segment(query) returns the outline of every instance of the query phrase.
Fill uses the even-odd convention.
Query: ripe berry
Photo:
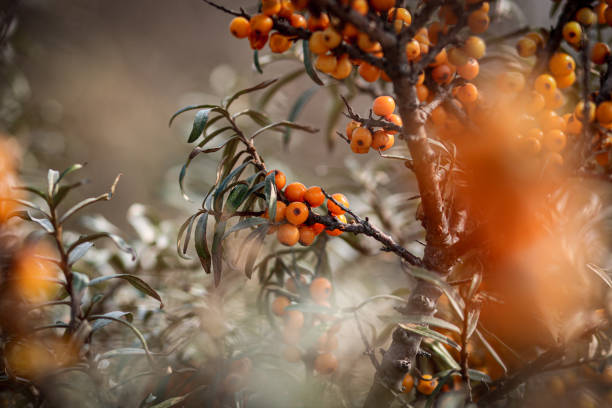
[[[319,31],[324,30],[330,25],[330,21],[329,17],[326,13],[322,13],[318,16],[312,15],[308,18],[307,25],[308,30],[313,31]]]
[[[538,128],[530,128],[526,133],[526,137],[533,137],[539,140],[542,140],[544,136],[544,134],[542,130]]]
[[[296,13],[293,13],[289,19],[291,26],[297,28],[303,28],[303,29],[307,28],[307,21],[305,17],[300,14]]]
[[[565,53],[561,52],[556,52],[551,58],[549,62],[549,68],[554,76],[563,76],[568,75],[575,70],[575,62],[573,58],[569,55]]]
[[[285,288],[289,291],[295,293],[299,292],[298,291],[298,286],[302,287],[302,286],[306,285],[306,280],[303,275],[299,275],[299,285],[296,284],[296,280],[293,278],[289,278],[285,283]]]
[[[459,87],[457,95],[458,99],[463,103],[470,103],[475,102],[478,98],[478,90],[476,86],[471,83],[468,83],[460,87]]]
[[[321,233],[325,230],[325,225],[318,223],[316,223],[312,225],[312,228],[315,234],[315,235],[319,235]]]
[[[576,15],[576,20],[581,24],[588,27],[596,23],[597,21],[597,16],[594,11],[590,8],[586,7],[579,9]]]
[[[563,165],[564,161],[563,156],[557,152],[548,152],[544,158],[544,162],[547,167],[559,167]]]
[[[329,49],[333,49],[340,45],[342,41],[342,37],[335,29],[331,27],[327,27],[323,32],[323,39],[325,44]]]
[[[445,48],[437,54],[436,55],[434,59],[429,65],[430,66],[435,67],[448,62],[448,55]]]
[[[262,35],[255,33],[257,32],[251,31],[250,35],[249,36],[249,41],[250,45],[253,50],[260,50],[264,48],[267,42],[268,38],[268,34]]]
[[[352,8],[360,14],[365,16],[368,12],[369,8],[367,1],[368,0],[352,0],[351,5]]]
[[[566,99],[562,92],[558,89],[557,89],[554,94],[545,97],[546,101],[546,103],[545,107],[552,110],[556,110],[560,108],[565,105],[566,101]]]
[[[370,0],[370,3],[375,10],[382,12],[386,11],[392,8],[395,4],[395,0]]]
[[[307,189],[303,184],[298,182],[295,182],[288,185],[285,190],[285,196],[290,202],[303,201],[304,195]]]
[[[418,59],[421,54],[421,49],[420,45],[418,41],[414,39],[412,39],[406,43],[405,49],[406,55],[409,61],[413,61],[417,59]]]
[[[403,392],[405,393],[409,393],[413,388],[414,384],[414,380],[411,374],[406,374],[402,382]]]
[[[392,114],[394,111],[396,106],[395,102],[393,98],[389,96],[379,96],[374,100],[373,105],[373,113],[379,116],[385,117]]]
[[[292,5],[294,6],[296,10],[301,10],[305,9],[308,5],[310,1],[311,0],[291,0]]]
[[[596,114],[597,120],[600,124],[605,125],[612,123],[612,101],[605,101],[600,103],[596,110]]]
[[[440,84],[449,82],[452,78],[452,71],[448,64],[441,64],[433,69],[432,73],[432,77],[434,81]]]
[[[580,100],[575,108],[574,114],[578,120],[583,121],[585,117],[584,112],[585,108],[584,101]],[[588,122],[594,122],[596,115],[596,107],[594,103],[589,101],[587,105],[587,114]]]
[[[309,214],[308,207],[302,202],[291,202],[287,207],[285,214],[287,221],[296,226],[303,224],[307,219]]]
[[[478,76],[479,72],[479,64],[477,60],[471,57],[466,64],[461,66],[457,66],[457,73],[463,78],[467,80],[472,80]]]
[[[357,153],[367,153],[367,152],[371,145],[372,141],[372,134],[367,128],[359,127],[352,132],[351,147],[352,150]],[[363,152],[363,148],[365,151]]]
[[[537,50],[537,46],[536,42],[531,39],[527,37],[523,37],[517,44],[517,51],[520,56],[525,58],[533,56]]]
[[[558,129],[554,129],[545,133],[543,141],[543,146],[547,151],[556,152],[560,152],[565,148],[567,140],[565,133]]]
[[[467,62],[469,57],[468,56],[462,49],[458,48],[451,48],[448,52],[448,61],[452,64],[456,66],[458,66],[465,65]]]
[[[336,69],[338,62],[336,56],[334,55],[321,54],[316,58],[315,63],[315,67],[320,71],[324,73],[330,74]]]
[[[333,215],[342,215],[346,212],[331,200],[328,200],[327,205],[328,211]],[[342,205],[346,208],[349,208],[349,203],[347,199],[344,195],[340,193],[336,193],[331,196],[335,201]]]
[[[273,222],[278,223],[285,219],[286,213],[286,207],[285,203],[281,201],[277,201],[276,204],[275,218]],[[264,218],[265,218],[269,217],[268,210],[266,210],[264,214]]]
[[[275,53],[283,53],[289,49],[292,45],[292,41],[287,37],[279,33],[275,33],[270,36],[270,43],[269,41],[270,50]]]
[[[394,136],[388,132],[383,130],[379,130],[374,133],[371,148],[375,150],[385,151],[392,147],[394,143]]]
[[[285,327],[295,329],[299,329],[303,326],[304,322],[304,316],[302,312],[298,310],[286,310],[284,316],[284,321]]]
[[[537,155],[541,150],[541,143],[539,139],[532,136],[521,138],[520,143],[521,150],[527,154],[532,155]]]
[[[273,16],[277,14],[281,11],[281,1],[279,0],[262,0],[262,12],[267,15],[269,16]]]
[[[358,35],[357,41],[357,45],[362,51],[369,52],[375,52],[380,45],[379,43],[371,39],[366,33],[362,32],[361,31]]]
[[[591,61],[596,64],[601,64],[605,63],[607,59],[610,55],[610,47],[606,44],[602,42],[598,42],[594,44],[591,53]]]
[[[485,55],[486,49],[486,45],[484,41],[479,37],[475,36],[471,36],[466,39],[463,48],[464,52],[470,57],[477,59],[481,58]]]
[[[582,133],[582,129],[583,125],[581,121],[579,121],[573,114],[567,119],[566,124],[566,131],[568,134],[577,135]]]
[[[273,27],[273,20],[268,16],[264,14],[258,14],[251,17],[250,21],[251,31],[259,36],[265,36],[269,34]]]
[[[304,246],[308,246],[312,244],[314,241],[317,235],[311,226],[303,226],[299,227],[299,232],[300,236],[299,239],[299,243]]]
[[[379,79],[382,71],[378,68],[363,61],[359,67],[358,71],[361,77],[368,82],[374,82]]]
[[[286,183],[286,177],[282,171],[277,170],[273,170],[269,172],[268,171],[267,175],[271,174],[273,171],[275,175],[275,183],[276,187],[279,191],[283,189]]]
[[[556,82],[558,90],[559,89],[564,89],[569,87],[575,83],[576,79],[576,75],[574,71],[569,74],[569,75],[561,77],[555,77]]]
[[[236,17],[231,21],[230,26],[230,31],[235,37],[240,38],[244,38],[248,37],[251,31],[251,27],[248,20],[243,17]]]
[[[582,29],[579,23],[575,21],[570,21],[564,25],[562,32],[564,38],[568,43],[573,44],[579,44],[581,40],[582,36]]]
[[[298,228],[294,225],[290,224],[282,224],[278,229],[277,233],[277,237],[278,241],[284,245],[289,246],[293,246],[298,242],[299,238],[299,232]]]
[[[337,236],[341,235],[343,231],[339,229],[336,229],[332,230],[326,230],[326,233],[331,236]],[[336,215],[338,216],[334,216],[338,221],[344,224],[346,224],[346,220],[347,222],[345,215]]]
[[[329,374],[333,372],[337,369],[338,365],[338,361],[336,357],[331,353],[322,353],[317,356],[314,363],[314,367],[317,372],[322,375]]]
[[[438,384],[438,380],[434,378],[429,374],[425,374],[418,382],[417,389],[420,393],[426,395],[430,395],[434,391]]]
[[[530,39],[536,43],[537,47],[542,47],[544,44],[544,38],[540,33],[536,32],[531,32],[524,36]]]
[[[385,120],[394,124],[397,126],[401,127],[404,125],[400,116],[396,114],[392,114],[385,117]],[[390,135],[394,135],[398,133],[397,131],[387,131]]]
[[[324,54],[330,50],[326,45],[323,32],[317,31],[312,33],[309,42],[309,48],[312,53],[317,55]]]
[[[479,34],[484,32],[489,28],[490,19],[486,11],[480,10],[476,10],[471,12],[468,18],[468,25],[470,29],[474,33]]]
[[[331,282],[327,279],[323,277],[318,277],[313,280],[310,286],[310,294],[312,299],[317,303],[319,303],[328,300],[331,295],[332,287]]]
[[[539,93],[545,96],[554,94],[557,88],[556,82],[554,78],[548,74],[540,74],[536,79],[534,85],[535,90]]]
[[[324,203],[325,197],[323,193],[321,188],[317,186],[312,186],[306,190],[304,197],[305,201],[312,207],[314,208],[318,207]]]
[[[291,2],[290,0],[282,0],[281,3],[281,9],[278,13],[279,16],[284,18],[289,20],[295,11],[295,8]]]
[[[416,88],[417,93],[417,97],[420,102],[424,102],[428,99],[429,95],[429,91],[427,87],[424,85],[417,85]]]
[[[539,116],[539,120],[542,128],[545,132],[546,131],[555,129],[564,130],[565,126],[565,120],[555,112],[549,109],[545,109]]]
[[[344,79],[349,76],[352,71],[352,64],[349,58],[346,54],[339,58],[336,68],[331,74],[334,78],[340,80]]]
[[[284,296],[280,296],[276,297],[272,304],[272,311],[275,315],[279,316],[283,316],[285,313],[285,309],[288,305],[289,307],[290,302],[288,298]]]
[[[352,138],[353,131],[358,128],[361,127],[361,123],[353,120],[347,124],[346,131],[346,135],[349,140],[349,142]]]
[[[531,114],[535,114],[541,111],[545,107],[546,101],[543,95],[536,91],[530,91],[529,98],[527,102],[527,112]]]

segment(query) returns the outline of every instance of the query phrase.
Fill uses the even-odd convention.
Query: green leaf
[[[401,315],[387,316],[380,316],[379,318],[386,323],[394,323],[398,324],[403,323],[407,323],[423,325],[429,325],[439,327],[453,331],[457,333],[462,331],[455,325],[442,319],[432,316],[419,315],[415,314],[410,315],[408,314],[399,314]]]
[[[56,186],[59,184],[64,177],[73,172],[81,169],[85,166],[82,164],[76,163],[64,170],[59,176],[56,182]]]
[[[155,365],[152,356],[150,352],[146,341],[144,337],[140,331],[133,325],[129,322],[120,318],[117,318],[113,316],[107,315],[93,315],[88,319],[91,321],[95,321],[100,319],[109,320],[122,324],[129,328],[137,337],[141,343],[149,361],[150,364],[153,368]]]
[[[296,101],[290,111],[288,118],[288,122],[295,122],[303,109],[308,102],[314,95],[319,88],[317,87],[313,87],[305,91],[304,91]],[[283,143],[286,147],[288,144],[290,139],[291,127],[286,127],[284,132],[283,139]]]
[[[303,49],[303,53],[304,65],[307,73],[312,80],[317,84],[321,86],[324,85],[314,69],[312,59],[312,55],[309,46],[309,40],[302,40]]]
[[[255,132],[251,135],[250,139],[253,139],[259,135],[267,131],[272,130],[279,127],[284,127],[301,130],[310,133],[314,133],[318,132],[318,129],[307,125],[303,125],[296,123],[288,121],[280,121],[271,124],[267,126],[261,128]]]
[[[26,211],[27,214],[30,220],[40,225],[45,231],[49,233],[53,233],[55,229],[52,223],[46,218],[42,217],[40,218],[33,215],[30,211]]]
[[[423,326],[417,325],[408,324],[404,324],[400,323],[399,326],[406,330],[420,335],[426,337],[442,342],[460,351],[460,346],[456,342],[449,338],[435,331]]]
[[[190,395],[188,394],[185,395],[171,398],[164,401],[158,404],[152,406],[149,408],[173,408],[179,406],[177,405],[181,403]]]
[[[232,226],[229,230],[228,229],[222,239],[226,239],[230,234],[248,228],[250,228],[264,224],[268,224],[269,221],[266,219],[258,217],[251,217],[242,220],[236,224]]]
[[[460,366],[459,364],[453,357],[445,347],[439,342],[433,342],[429,343],[422,343],[430,349],[434,356],[436,356],[444,362],[450,369],[454,369],[459,370]]]
[[[181,226],[178,231],[177,238],[177,244],[176,248],[178,256],[184,259],[192,259],[185,255],[183,249],[187,246],[182,244],[182,240],[185,230],[189,228],[190,231],[192,223],[193,225],[194,220],[200,213],[196,213],[187,218],[187,219]],[[188,235],[185,239],[185,242],[188,242],[190,238]]]
[[[183,113],[191,110],[202,109],[209,109],[220,108],[218,105],[204,104],[200,105],[191,105],[183,108],[174,113],[171,117],[168,124],[169,128],[171,126],[174,119],[179,115]]]
[[[52,198],[55,192],[56,184],[59,178],[60,173],[56,170],[50,169],[49,168],[47,177],[48,183],[48,189],[47,193],[49,198]]]
[[[468,369],[468,374],[469,378],[475,381],[489,383],[493,382],[489,375],[480,371],[473,369]]]
[[[160,302],[160,308],[163,308],[163,302],[160,296],[150,285],[140,278],[136,276],[129,274],[115,274],[101,277],[93,279],[89,282],[89,286],[93,286],[105,281],[112,279],[121,279],[125,280],[129,283],[135,288],[141,292],[155,299]]]
[[[213,194],[215,202],[215,209],[220,212],[221,206],[221,201],[223,197],[223,193],[228,185],[234,178],[238,177],[247,166],[252,163],[250,160],[243,163],[239,166],[230,172],[219,184],[215,190]]]
[[[251,109],[247,109],[234,115],[234,120],[242,116],[247,116],[253,120],[257,124],[260,126],[266,126],[270,124],[271,120],[264,114],[258,111]]]
[[[72,283],[73,293],[79,294],[89,285],[90,281],[88,276],[84,274],[77,272],[73,271],[72,274]]]
[[[259,54],[258,50],[254,50],[253,57],[253,63],[254,67],[259,74],[263,74],[263,71],[260,64],[259,58]]]
[[[254,86],[240,91],[236,93],[230,97],[224,100],[223,104],[225,107],[225,109],[229,109],[230,105],[238,98],[243,95],[254,92],[258,90],[264,89],[277,81],[277,79],[270,80],[264,81]]]
[[[127,321],[131,322],[133,321],[133,317],[132,313],[128,312],[116,311],[109,312],[100,316],[110,316],[118,319],[122,317],[125,317]],[[91,328],[92,332],[100,329],[106,326],[112,322],[112,320],[99,318],[92,323]]]
[[[248,186],[244,184],[238,184],[231,191],[225,204],[225,208],[224,212],[232,213],[238,209],[247,198],[250,193],[250,190]]]
[[[110,238],[113,242],[120,250],[129,254],[132,256],[132,260],[136,260],[136,254],[134,250],[120,237],[118,235],[106,232],[101,232],[85,236],[82,236],[69,247],[68,252],[72,252],[74,248],[84,242],[92,242],[102,238]]]
[[[13,189],[24,191],[26,191],[34,194],[47,201],[47,197],[44,192],[34,187],[28,186],[17,186]]]
[[[208,248],[206,232],[207,228],[208,214],[204,213],[199,219],[196,225],[194,236],[195,246],[198,256],[203,267],[207,274],[211,274],[211,256],[210,252]]]
[[[210,111],[209,109],[204,109],[198,111],[195,116],[192,128],[187,142],[192,143],[199,138],[203,131],[208,119]]]
[[[91,247],[93,247],[93,243],[91,242],[83,242],[75,247],[68,255],[68,265],[70,266],[72,265],[84,256]]]
[[[509,372],[505,364],[499,355],[489,342],[486,339],[480,331],[481,330],[476,330],[476,334],[479,339],[485,347],[487,350],[500,366],[504,370],[504,374],[505,373]]]
[[[268,216],[270,220],[275,220],[276,216],[277,198],[275,179],[275,174],[273,172],[266,176],[265,181],[265,187],[264,189],[267,206],[268,212]]]
[[[226,225],[226,221],[223,221],[216,224],[214,233],[213,237],[213,241],[211,250],[212,256],[212,261],[214,276],[214,282],[216,288],[219,285],[221,277],[222,271],[223,246],[222,243]]]

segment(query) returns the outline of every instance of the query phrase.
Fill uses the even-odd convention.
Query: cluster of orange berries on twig
[[[367,127],[363,126],[361,122],[353,120],[346,126],[346,138],[350,145],[351,149],[354,153],[361,154],[369,153],[370,148],[376,151],[384,151],[390,148],[394,145],[396,130],[391,130],[382,128],[375,131]],[[394,125],[401,127],[402,121],[399,115],[393,113],[396,106],[394,99],[390,96],[380,96],[375,99],[372,108],[372,112]]]
[[[309,216],[312,210],[321,206],[325,203],[326,197],[320,186],[313,186],[308,188],[300,182],[293,182],[286,186],[286,176],[280,170],[273,170],[275,178],[275,185],[281,197],[277,200],[275,216],[273,221],[274,225],[271,231],[276,232],[278,241],[287,246],[292,246],[299,242],[301,245],[308,246],[312,244],[317,236],[324,231],[331,236],[337,236],[343,234],[340,229],[329,229],[321,223],[309,223]],[[347,224],[345,211],[329,199],[327,205],[327,211],[339,222]],[[339,193],[330,196],[346,208],[350,207],[348,201],[344,195]],[[267,210],[263,217],[269,217]]]
[[[302,334],[306,319],[302,311],[295,309],[287,308],[293,304],[288,297],[280,295],[275,298],[271,306],[272,313],[283,319],[282,335],[285,346],[283,353],[284,358],[290,362],[298,362],[304,359],[307,354],[314,354],[313,368],[320,374],[329,374],[337,370],[338,360],[333,353],[338,347],[338,339],[336,335],[340,328],[338,323],[332,325],[316,337],[316,342],[310,344]],[[332,283],[325,277],[315,277],[308,286],[308,295],[315,304],[328,308],[330,307],[329,301],[332,291]],[[285,285],[286,289],[293,293],[303,292],[297,285],[306,287],[306,279],[300,274],[299,283],[293,278],[288,279]],[[307,323],[312,329],[323,321],[329,319],[329,315],[313,314],[313,319],[309,319]],[[307,353],[303,353],[303,349],[307,349]]]

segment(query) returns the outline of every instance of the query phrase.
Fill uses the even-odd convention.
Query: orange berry
[[[365,153],[370,148],[372,141],[372,134],[367,128],[359,127],[352,132],[351,147],[354,150],[352,151],[365,149]]]
[[[526,58],[535,55],[537,48],[537,43],[530,38],[525,37],[518,41],[516,48],[519,56]]]
[[[315,235],[319,235],[321,233],[325,230],[325,225],[318,223],[316,223],[312,225],[312,228],[315,234]]]
[[[285,310],[284,321],[285,327],[293,329],[299,329],[303,327],[304,321],[304,316],[302,312],[298,310]]]
[[[414,380],[411,374],[406,374],[402,382],[403,390],[404,393],[409,393],[413,388],[414,384]]]
[[[448,57],[447,53],[445,49],[443,49],[435,56],[434,61],[432,61],[429,65],[433,67],[438,66],[442,64],[444,64],[448,62]]]
[[[339,59],[335,70],[330,74],[335,78],[339,80],[345,79],[349,76],[352,71],[352,64],[349,59],[348,55],[342,55]]]
[[[462,49],[458,48],[450,48],[448,52],[448,61],[452,64],[456,66],[458,66],[465,65],[468,61],[468,56]]]
[[[269,46],[271,51],[275,53],[283,53],[289,49],[292,45],[292,41],[287,37],[278,33],[275,33],[270,36]]]
[[[370,3],[374,9],[381,12],[386,11],[390,9],[395,6],[395,0],[370,0]]]
[[[525,83],[525,79],[523,75],[519,72],[504,72],[498,77],[497,84],[499,88],[502,92],[509,93],[517,93],[521,91],[524,87]]]
[[[540,74],[536,79],[534,85],[535,90],[539,93],[545,96],[554,94],[557,88],[556,81],[551,75],[547,74]]]
[[[440,105],[432,111],[430,118],[433,123],[437,125],[441,125],[445,123],[448,117],[447,113],[442,105]]]
[[[563,156],[557,152],[548,152],[545,157],[544,161],[546,166],[554,167],[558,167],[563,165],[564,161]]]
[[[544,136],[544,134],[542,130],[538,128],[530,128],[526,133],[526,137],[533,137],[539,140],[542,140]]]
[[[291,202],[296,202],[304,200],[304,195],[307,190],[303,183],[295,182],[288,185],[285,190],[285,197]]]
[[[556,152],[560,152],[565,148],[567,140],[566,136],[564,132],[558,129],[554,129],[545,133],[543,141],[543,146],[547,151]]]
[[[283,316],[285,313],[285,308],[290,305],[290,301],[287,297],[283,296],[279,296],[274,299],[274,300],[272,304],[272,311],[275,315],[279,316]]]
[[[369,52],[373,52],[377,50],[380,46],[381,45],[377,42],[371,39],[366,33],[362,32],[361,31],[358,35],[357,41],[357,45],[362,51]]]
[[[417,93],[417,97],[420,102],[423,102],[427,100],[429,96],[429,92],[428,88],[424,85],[417,85],[416,88]]]
[[[449,82],[452,78],[452,71],[449,65],[445,64],[440,65],[435,67],[432,72],[432,77],[435,82],[440,83],[445,83]]]
[[[528,113],[535,114],[541,111],[545,107],[546,103],[545,97],[537,91],[530,91],[529,98],[527,104],[527,109]]]
[[[537,155],[541,150],[541,144],[540,140],[536,137],[531,136],[529,137],[525,137],[520,140],[520,146],[522,151],[530,155]]]
[[[338,33],[335,29],[331,27],[327,27],[323,32],[323,39],[325,43],[325,44],[329,49],[333,49],[340,45],[342,41],[342,37],[340,33]]]
[[[281,11],[281,1],[279,0],[262,0],[262,12],[267,15],[269,16],[273,16],[277,14]]]
[[[591,8],[587,7],[582,7],[576,14],[576,20],[581,24],[588,27],[596,23],[597,21],[597,16],[596,14]]]
[[[546,109],[539,115],[539,119],[542,129],[546,131],[555,129],[564,130],[566,125],[564,119],[552,110]]]
[[[338,63],[337,59],[335,55],[319,54],[315,61],[315,68],[324,73],[331,74],[336,68]]]
[[[545,97],[546,101],[546,103],[545,107],[552,110],[556,110],[563,106],[566,103],[566,99],[562,92],[558,89],[557,89],[554,94]]]
[[[576,135],[581,134],[583,125],[581,121],[579,121],[573,114],[567,119],[566,124],[566,132],[570,134]]]
[[[461,66],[457,66],[457,73],[463,78],[467,80],[472,80],[478,76],[479,72],[479,64],[477,60],[471,57],[466,64]]]
[[[569,75],[561,77],[555,77],[556,82],[558,90],[559,89],[564,89],[569,87],[575,83],[576,79],[576,75],[574,71],[569,74]]]
[[[321,31],[315,31],[311,36],[309,42],[309,48],[312,53],[317,55],[326,53],[330,50],[326,45],[323,32]]]
[[[326,233],[330,236],[337,236],[341,235],[343,231],[339,229],[336,229],[332,230],[326,230]],[[335,218],[340,222],[344,224],[346,224],[346,220],[347,222],[345,215],[341,214],[343,215],[334,215],[334,219]]]
[[[530,39],[536,43],[537,47],[542,47],[544,44],[544,38],[540,33],[536,32],[529,32],[525,37]]]
[[[596,117],[598,122],[603,125],[607,124],[612,123],[612,101],[605,101],[600,103],[596,110]]]
[[[308,18],[307,25],[308,30],[313,31],[317,31],[324,30],[330,25],[330,21],[329,17],[326,13],[322,13],[318,16],[312,15]]]
[[[251,27],[248,20],[243,17],[236,17],[231,21],[230,26],[230,31],[235,37],[240,38],[244,38],[248,37],[251,31]]]
[[[553,55],[549,61],[549,68],[552,74],[557,77],[564,76],[568,75],[575,70],[575,62],[573,58],[568,54],[562,52],[558,52]]]
[[[292,27],[299,28],[303,28],[303,29],[307,28],[307,22],[306,18],[302,15],[297,13],[295,13],[290,16],[289,20]]]
[[[323,193],[321,188],[317,186],[312,186],[305,191],[304,197],[305,201],[312,207],[314,208],[318,207],[324,203],[325,197]]]
[[[316,371],[320,374],[324,375],[333,373],[337,369],[338,365],[338,361],[336,357],[331,353],[322,353],[317,356],[314,363],[314,367]]]
[[[363,62],[359,67],[358,71],[361,77],[368,82],[375,82],[380,78],[381,70],[378,68],[365,62]]]
[[[283,189],[286,183],[286,177],[282,171],[278,170],[273,170],[269,172],[268,171],[267,175],[271,174],[273,171],[275,175],[275,183],[276,187],[279,191]]]
[[[401,127],[404,125],[400,116],[396,114],[392,114],[385,117],[385,120],[394,124],[397,126]],[[398,133],[397,131],[387,131],[390,135],[394,135]]]
[[[606,3],[602,1],[595,7],[595,11],[597,15],[599,24],[606,24],[606,20],[605,13],[608,7]]]
[[[486,51],[486,45],[484,41],[479,37],[475,36],[471,36],[466,39],[463,47],[463,51],[470,57],[477,59],[481,58],[485,55]]]
[[[576,45],[580,43],[582,36],[582,29],[579,23],[575,21],[570,21],[563,26],[562,33],[564,38],[568,43]]]
[[[379,96],[374,100],[373,105],[373,113],[379,116],[385,117],[392,114],[394,112],[396,105],[394,99],[390,96]]]
[[[459,87],[457,96],[459,100],[463,103],[470,103],[475,102],[478,98],[478,90],[476,86],[471,83],[468,83],[460,87]]]
[[[353,120],[347,124],[346,131],[346,135],[349,140],[349,142],[352,138],[353,131],[358,128],[361,127],[361,123]]]
[[[310,294],[312,299],[317,303],[319,303],[327,300],[330,298],[332,290],[332,286],[331,282],[327,279],[323,277],[317,277],[311,282],[310,289]]]
[[[405,49],[406,55],[409,61],[413,61],[417,59],[418,59],[421,54],[421,49],[420,45],[418,41],[414,39],[412,39],[406,43]]]
[[[251,17],[250,21],[251,31],[259,36],[267,36],[273,27],[273,19],[268,16],[264,14],[258,14]]]
[[[294,225],[290,224],[282,224],[278,229],[277,233],[277,237],[278,241],[284,245],[289,246],[293,246],[298,242],[299,238],[299,232],[298,228]]]
[[[367,0],[352,0],[351,7],[360,14],[365,16],[368,12],[369,8]]]
[[[342,215],[346,212],[331,200],[328,200],[327,207],[330,213],[337,216]],[[344,195],[340,193],[336,193],[331,196],[335,201],[342,205],[346,208],[349,208],[349,203],[347,199]]]
[[[308,207],[302,202],[297,201],[295,202],[291,202],[287,207],[285,212],[285,216],[288,222],[294,225],[298,226],[304,223],[307,219],[309,214]]]
[[[291,2],[290,0],[282,0],[281,3],[281,9],[278,13],[279,16],[284,18],[289,20],[295,11],[295,8]]]
[[[291,0],[292,5],[294,6],[296,10],[301,10],[305,9],[308,5],[310,1],[311,0]]]
[[[374,133],[371,148],[375,150],[385,151],[392,147],[394,143],[394,136],[386,131],[382,130],[379,130]]]
[[[275,218],[273,222],[278,223],[285,219],[286,211],[286,207],[285,203],[281,201],[277,201],[276,204]],[[264,218],[265,218],[269,217],[268,210],[266,210],[264,214]]]
[[[600,152],[602,153],[598,153],[595,157],[595,159],[599,165],[603,167],[607,167],[610,162],[610,153],[608,152]]]
[[[471,12],[468,18],[468,25],[470,29],[473,33],[479,34],[485,32],[488,28],[490,23],[490,19],[486,11],[480,10],[476,10]]]
[[[418,382],[417,389],[420,393],[426,395],[430,395],[434,391],[438,384],[438,380],[434,378],[430,374],[426,374],[421,377]]]
[[[312,244],[314,241],[317,235],[311,226],[302,226],[300,227],[299,228],[299,232],[300,236],[299,239],[299,243],[304,246],[308,246]]]
[[[575,108],[574,114],[578,120],[583,121],[585,117],[584,112],[585,108],[584,101],[580,100]],[[596,115],[596,106],[593,102],[589,101],[587,105],[587,114],[588,122],[594,122]]]
[[[608,6],[604,12],[604,15],[605,21],[607,24],[612,26],[612,8],[609,4]]]
[[[610,47],[606,44],[602,42],[598,42],[594,44],[594,45],[591,51],[591,61],[596,64],[601,64],[605,63],[607,59],[610,55]]]
[[[257,32],[251,31],[250,35],[249,36],[249,41],[250,45],[253,50],[260,50],[264,48],[267,42],[268,38],[268,34],[262,35],[255,33]]]

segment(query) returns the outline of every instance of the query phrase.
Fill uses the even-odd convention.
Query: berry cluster
[[[352,120],[346,127],[346,136],[352,151],[358,154],[365,154],[371,149],[380,151],[384,151],[392,147],[395,141],[394,136],[398,132],[394,130],[388,130],[382,129],[376,130],[367,127],[363,127],[361,122]],[[372,112],[376,115],[397,126],[402,127],[402,121],[399,115],[393,113],[396,106],[394,99],[389,96],[380,96],[375,99],[372,108]]]
[[[298,362],[304,359],[307,354],[314,354],[314,369],[320,374],[329,374],[335,371],[338,365],[338,360],[332,352],[338,348],[338,339],[336,335],[340,328],[340,324],[334,324],[330,326],[318,336],[315,344],[310,344],[307,337],[303,335],[304,326],[306,320],[310,329],[316,328],[324,321],[328,320],[329,316],[316,314],[310,319],[306,319],[303,312],[295,309],[286,309],[293,303],[285,296],[277,296],[272,303],[271,310],[277,316],[283,319],[282,335],[285,346],[283,353],[284,358],[290,362]],[[307,294],[315,304],[326,307],[330,307],[329,301],[332,291],[331,281],[323,277],[315,277],[308,286],[305,277],[301,274],[298,282],[292,277],[285,284],[285,288],[292,293],[304,292],[301,288],[307,288]],[[306,349],[306,354],[302,351]]]
[[[286,186],[286,176],[280,170],[273,170],[267,174],[274,173],[276,187],[279,193],[279,198],[276,204],[276,208],[272,231],[277,233],[277,238],[279,242],[287,246],[292,246],[299,242],[302,246],[308,246],[312,244],[317,236],[324,231],[331,236],[337,236],[343,233],[340,229],[327,230],[325,225],[311,221],[310,216],[312,210],[323,205],[326,199],[321,187],[313,186],[308,188],[300,182],[293,182]],[[327,211],[341,223],[347,223],[345,211],[332,201],[327,200]],[[345,207],[349,207],[348,199],[342,194],[332,194],[332,198]],[[267,210],[263,218],[270,218]]]

